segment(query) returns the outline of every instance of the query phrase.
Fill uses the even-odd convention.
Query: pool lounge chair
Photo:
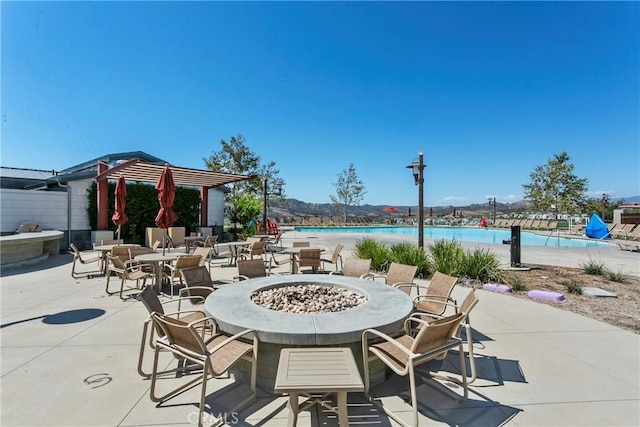
[[[634,228],[636,224],[617,224],[610,230],[610,234],[611,238],[616,239],[629,240],[630,234]]]

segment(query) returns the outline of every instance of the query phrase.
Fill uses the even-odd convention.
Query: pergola
[[[208,190],[211,188],[239,181],[255,178],[255,175],[240,175],[187,168],[143,162],[138,159],[132,159],[111,168],[105,163],[99,161],[96,179],[97,183],[97,230],[108,230],[108,179],[116,180],[121,177],[128,181],[155,183],[159,180],[162,170],[166,167],[170,168],[176,185],[200,187],[201,209],[201,226],[206,226],[208,210]]]

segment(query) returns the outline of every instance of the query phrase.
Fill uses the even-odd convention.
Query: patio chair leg
[[[409,365],[410,392],[411,394],[411,404],[413,411],[413,425],[417,427],[418,425],[418,419],[417,396],[416,383],[414,367],[413,365]]]
[[[164,371],[158,372],[158,362],[160,349],[160,345],[156,345],[154,357],[154,364],[152,374],[152,380],[150,392],[150,397],[153,402],[161,403],[177,395],[183,391],[191,387],[199,382],[203,380],[203,378],[199,376],[162,396],[156,396],[155,390],[158,375],[170,371]],[[186,369],[182,368],[180,371],[184,370]]]
[[[111,291],[110,293],[109,291],[110,273],[108,270],[107,273],[105,291],[108,295],[112,295]]]
[[[473,347],[472,330],[470,324],[466,323],[465,326],[465,334],[466,334],[469,359],[471,373],[471,377],[467,380],[467,384],[472,384],[477,378],[477,372],[476,368],[474,352]]]

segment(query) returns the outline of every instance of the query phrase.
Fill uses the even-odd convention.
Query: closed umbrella
[[[119,244],[121,237],[121,226],[127,222],[128,218],[125,212],[126,202],[126,185],[124,177],[119,177],[115,187],[114,196],[115,200],[114,213],[112,216],[112,220],[114,224],[118,226],[117,233],[117,239]]]
[[[155,187],[159,191],[158,196],[158,200],[160,205],[160,209],[155,219],[155,225],[164,230],[163,256],[164,255],[166,244],[167,229],[173,225],[178,218],[172,209],[175,197],[175,186],[171,171],[168,167],[165,167]]]

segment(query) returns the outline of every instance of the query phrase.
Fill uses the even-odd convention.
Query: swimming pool
[[[424,236],[428,238],[452,240],[469,242],[502,244],[504,240],[511,239],[511,231],[498,229],[462,227],[446,227],[424,227]],[[296,231],[318,233],[342,233],[402,235],[418,237],[418,227],[382,226],[376,227],[295,227]],[[521,245],[572,247],[604,247],[612,245],[606,242],[581,239],[575,239],[555,236],[551,237],[536,234],[531,232],[521,231]]]

